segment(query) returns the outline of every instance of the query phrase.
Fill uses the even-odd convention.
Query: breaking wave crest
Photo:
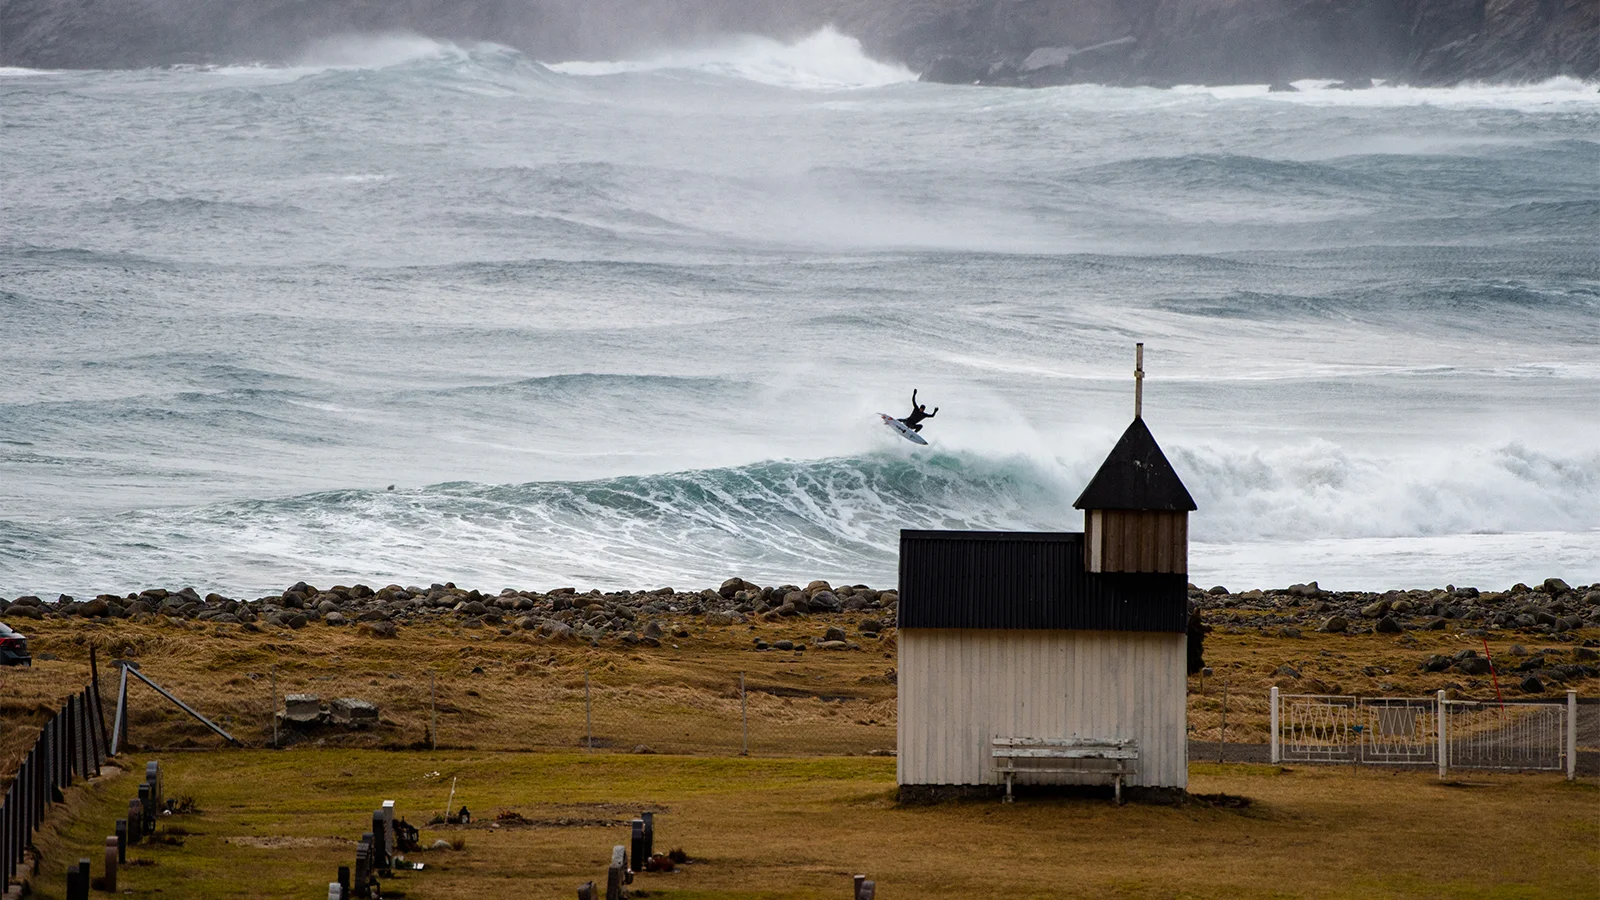
[[[888,585],[895,581],[900,528],[1078,530],[1082,519],[1071,504],[1096,462],[936,452],[918,456],[886,451],[854,457],[768,461],[742,466],[582,481],[489,485],[459,481],[410,490],[340,490],[272,500],[254,500],[52,523],[49,529],[0,521],[0,591],[123,591],[135,585],[189,583],[248,595],[305,577],[411,583],[447,580],[478,587],[708,585],[734,574],[770,582],[823,577]],[[1514,445],[1465,451],[1452,460],[1366,457],[1321,442],[1279,451],[1168,447],[1201,508],[1192,525],[1202,570],[1208,543],[1225,554],[1238,542],[1440,536],[1518,531],[1586,531],[1600,527],[1600,454],[1561,459]],[[42,584],[70,568],[80,584]],[[230,583],[210,582],[224,572]]]
[[[787,42],[751,35],[730,37],[698,47],[660,52],[637,60],[560,62],[548,66],[554,72],[578,76],[600,76],[659,71],[688,71],[784,87],[819,89],[879,87],[914,81],[918,75],[902,65],[877,61],[867,56],[858,40],[826,27],[798,41]]]

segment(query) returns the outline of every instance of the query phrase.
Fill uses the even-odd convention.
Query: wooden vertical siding
[[[1138,771],[1126,784],[1184,788],[1187,782],[1186,675],[1186,635],[1173,633],[1051,630],[903,629],[898,636],[898,779],[900,784],[965,785],[996,783],[989,741],[996,736],[1110,739],[1135,739],[1140,751]],[[1087,784],[1110,783],[1110,777],[1091,774],[1026,776],[1019,783]]]
[[[1187,573],[1187,512],[1178,511],[1120,510],[1088,510],[1085,514],[1086,571],[1095,573],[1106,572]]]

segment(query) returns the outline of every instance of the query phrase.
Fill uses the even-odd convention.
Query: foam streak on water
[[[1600,95],[1587,83],[1341,91],[1309,81],[1294,95],[1249,87],[978,89],[920,84],[827,30],[791,43],[735,36],[609,62],[538,63],[500,46],[460,46],[401,35],[332,37],[306,49],[294,65],[114,72],[0,71],[6,151],[0,165],[0,594],[119,591],[155,583],[259,594],[298,580],[537,586],[704,585],[736,573],[759,580],[894,581],[898,528],[1079,528],[1071,502],[1128,421],[1132,341],[1147,342],[1146,418],[1195,495],[1193,578],[1238,589],[1309,580],[1349,588],[1600,578]],[[903,412],[912,386],[942,409],[916,450],[877,424],[875,412]]]

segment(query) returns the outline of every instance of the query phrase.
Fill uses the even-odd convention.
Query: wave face
[[[1146,417],[1201,506],[1192,523],[1194,579],[1238,588],[1308,580],[1351,588],[1600,578],[1600,265],[1593,240],[1600,208],[1600,94],[1583,82],[1446,89],[1227,88],[982,90],[913,83],[831,30],[790,43],[735,37],[609,63],[536,61],[506,48],[398,36],[330,37],[285,66],[194,67],[124,72],[0,71],[7,129],[0,262],[0,595],[95,592],[177,582],[250,595],[298,580],[577,586],[708,585],[735,573],[762,581],[893,581],[900,527],[1078,529],[1072,502],[1129,419],[1129,344],[1147,342]],[[941,409],[921,450],[887,432],[874,413],[903,414],[912,388]]]
[[[0,521],[0,565],[25,581],[50,578],[60,558],[71,558],[80,591],[114,590],[158,574],[168,582],[199,582],[245,595],[295,580],[308,569],[381,583],[422,571],[435,579],[490,586],[579,584],[615,588],[713,584],[733,573],[769,584],[793,579],[801,572],[848,583],[894,584],[899,529],[1058,530],[1082,521],[1071,506],[1088,466],[1066,462],[936,451],[913,455],[887,448],[856,457],[755,463],[741,466],[593,480],[502,485],[460,482],[403,490],[336,490],[272,500],[249,500],[57,520],[42,526]],[[1394,549],[1415,538],[1455,553],[1451,577],[1491,575],[1480,556],[1487,545],[1508,553],[1518,535],[1537,533],[1559,554],[1580,557],[1593,510],[1600,501],[1600,453],[1577,459],[1550,459],[1510,444],[1479,458],[1457,458],[1448,470],[1397,471],[1382,457],[1353,458],[1329,445],[1272,454],[1179,450],[1174,459],[1197,490],[1196,546],[1202,552],[1232,557],[1267,533],[1277,545],[1296,543],[1329,554],[1329,542]],[[1273,571],[1273,560],[1233,561],[1231,575]],[[1323,559],[1335,578],[1360,572],[1360,565]]]

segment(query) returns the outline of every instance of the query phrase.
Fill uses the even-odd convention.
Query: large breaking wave
[[[188,583],[251,595],[298,580],[451,581],[486,589],[574,584],[586,587],[705,586],[737,573],[766,583],[824,577],[886,585],[895,583],[898,533],[901,528],[1079,530],[1082,516],[1071,505],[1097,461],[935,452],[916,455],[885,450],[860,456],[806,461],[779,460],[734,467],[581,481],[492,485],[458,482],[407,490],[346,490],[31,524],[0,521],[0,592],[125,590],[136,585]],[[1168,447],[1201,507],[1192,522],[1197,571],[1207,571],[1206,554],[1235,557],[1240,549],[1331,539],[1406,538],[1511,532],[1582,532],[1600,529],[1600,454],[1555,458],[1515,444],[1462,452],[1449,460],[1355,455],[1323,442],[1279,451]]]

